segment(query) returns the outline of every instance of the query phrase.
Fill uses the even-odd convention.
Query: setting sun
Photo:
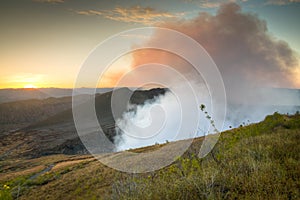
[[[28,84],[23,87],[26,88],[30,89],[31,87],[31,89],[36,88],[38,87],[32,84]]]

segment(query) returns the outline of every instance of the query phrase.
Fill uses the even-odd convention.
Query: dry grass
[[[290,116],[275,114],[266,118],[264,122],[228,131],[222,134],[220,139],[213,152],[201,160],[196,156],[203,138],[196,139],[189,150],[173,164],[158,171],[144,174],[131,174],[121,173],[107,167],[90,157],[62,156],[43,157],[35,160],[17,161],[25,166],[25,170],[41,165],[46,166],[52,163],[56,163],[57,167],[33,180],[28,180],[29,175],[19,174],[5,180],[0,181],[1,184],[8,184],[11,188],[10,192],[16,198],[18,185],[22,185],[18,199],[300,199],[300,145],[300,115]],[[137,153],[147,152],[153,152],[164,147],[164,145],[156,145],[151,147],[141,148],[133,151]],[[6,166],[13,165],[7,161]],[[15,172],[19,171],[15,164]],[[119,153],[113,156],[123,155]]]

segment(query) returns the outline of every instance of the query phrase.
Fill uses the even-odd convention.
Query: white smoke
[[[180,120],[178,105],[175,96],[168,92],[166,95],[162,96],[156,97],[155,101],[147,102],[143,105],[129,105],[130,110],[124,114],[122,119],[117,120],[117,135],[115,141],[118,145],[118,150],[124,150],[126,149],[152,145],[156,143],[163,143],[167,141],[171,141],[175,138],[177,130],[179,130]],[[139,132],[139,136],[135,134],[136,130],[136,126],[141,127],[143,131]],[[162,111],[161,109],[165,109]]]
[[[204,90],[198,90],[198,95],[205,95],[201,99],[206,106],[207,114],[201,111],[199,107],[191,106],[185,107],[186,114],[182,115],[181,104],[189,104],[189,100],[194,97],[190,94],[186,93],[179,94],[185,98],[179,102],[175,95],[171,92],[167,92],[163,95],[156,97],[155,100],[147,101],[142,105],[135,105],[129,104],[128,111],[123,114],[122,118],[117,120],[117,135],[115,141],[118,151],[153,145],[158,143],[161,144],[167,142],[203,136],[209,134],[210,119],[206,119],[207,115],[211,116],[211,105],[208,100],[209,96]],[[276,89],[264,89],[262,93],[256,92],[252,99],[246,102],[233,104],[229,103],[227,107],[227,116],[223,128],[218,131],[222,131],[237,127],[241,125],[245,125],[258,122],[262,120],[267,116],[275,112],[292,114],[300,109],[300,90]],[[192,113],[196,110],[200,120],[196,128],[193,115],[189,116],[188,113]],[[182,122],[182,118],[188,119],[188,121]],[[220,119],[211,119],[215,121]]]
[[[276,38],[269,32],[265,21],[250,13],[243,13],[238,5],[234,3],[222,5],[216,15],[201,13],[194,19],[164,23],[160,26],[179,31],[188,35],[198,42],[206,49],[217,65],[224,81],[227,98],[227,114],[224,126],[219,129],[220,131],[263,120],[265,116],[276,112],[293,114],[300,109],[300,94],[299,90],[279,89],[271,89],[280,87],[291,88],[299,88],[299,61],[296,53],[287,43]],[[163,143],[167,140],[170,141],[198,136],[208,133],[209,120],[205,119],[205,115],[199,110],[200,103],[206,104],[208,115],[213,115],[208,91],[197,90],[198,107],[190,106],[188,100],[194,98],[193,94],[182,91],[174,95],[168,92],[165,96],[160,96],[153,102],[147,102],[142,106],[136,106],[130,105],[130,108],[117,123],[119,127],[118,134],[115,139],[119,150],[144,146],[156,143]],[[182,74],[195,74],[186,62],[174,56],[161,51],[146,50],[133,53],[133,60],[132,69],[148,63],[161,63],[171,66]],[[197,112],[201,121],[196,128],[196,134],[194,128],[181,130],[180,137],[175,137],[180,120],[178,115],[184,120],[189,119],[192,124],[195,116],[187,114],[181,115],[182,110],[178,103],[185,106],[185,113]],[[175,44],[169,41],[170,36],[158,33],[147,42],[151,44],[159,43],[166,46]],[[188,80],[193,80],[198,87],[202,88],[204,83],[200,81],[196,77],[190,76]],[[163,74],[158,67],[150,75],[158,79]],[[187,52],[193,53],[189,47],[182,44],[181,48]],[[133,135],[129,135],[136,130],[136,126],[144,127]],[[181,96],[185,99],[178,102],[176,96]],[[163,129],[159,132],[162,122],[166,122]],[[137,79],[144,78],[144,76],[136,76]],[[220,120],[216,115],[214,121]],[[212,80],[216,77],[206,77]],[[145,136],[149,138],[140,139]],[[189,123],[184,124],[188,127]],[[124,132],[120,130],[128,130]]]
[[[170,141],[180,140],[202,136],[209,131],[209,121],[205,119],[205,115],[199,110],[200,102],[207,105],[207,110],[211,110],[211,104],[209,100],[209,95],[206,87],[196,87],[194,84],[194,88],[197,88],[196,95],[185,89],[183,87],[177,86],[177,93],[170,92],[173,90],[168,91],[163,95],[159,95],[153,100],[147,101],[142,105],[134,105],[130,104],[127,109],[128,111],[123,114],[122,118],[116,121],[116,130],[117,134],[114,140],[118,151],[152,145],[157,143],[161,144]],[[202,94],[202,98],[198,97]]]

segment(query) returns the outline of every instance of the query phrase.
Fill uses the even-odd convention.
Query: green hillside
[[[196,138],[189,150],[173,164],[158,171],[145,174],[130,174],[118,172],[103,165],[90,156],[74,156],[60,155],[46,156],[34,159],[0,160],[0,174],[1,194],[0,199],[107,199],[300,199],[300,117],[299,113],[293,116],[276,113],[266,117],[263,122],[238,128],[222,133],[218,143],[210,154],[204,158],[200,159],[196,156],[201,145],[203,138]],[[162,146],[162,144],[133,150],[137,152],[152,151]]]

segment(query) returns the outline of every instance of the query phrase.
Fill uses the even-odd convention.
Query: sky
[[[257,45],[261,45],[259,50],[267,48],[275,49],[270,54],[279,57],[276,61],[264,56],[259,64],[252,48],[245,48],[248,44],[241,42],[239,48],[244,48],[246,53],[241,56],[250,62],[240,62],[241,65],[254,66],[255,73],[249,78],[254,79],[258,76],[270,76],[269,80],[265,81],[261,79],[257,82],[273,87],[283,87],[300,88],[300,65],[295,60],[299,60],[300,48],[300,42],[299,38],[300,32],[300,0],[214,0],[210,1],[202,0],[126,0],[110,1],[90,0],[86,1],[74,0],[2,0],[0,8],[0,66],[1,70],[0,79],[0,88],[49,87],[72,88],[81,66],[90,53],[97,45],[111,36],[125,30],[148,26],[162,26],[177,30],[196,38],[208,51],[219,66],[228,61],[222,57],[230,55],[220,53],[224,46],[218,45],[214,42],[210,42],[213,38],[206,40],[202,37],[197,37],[191,30],[195,29],[197,33],[211,35],[210,30],[217,31],[225,27],[202,22],[208,27],[215,28],[202,30],[198,22],[205,18],[210,19],[214,23],[220,22],[236,28],[231,22],[239,21],[243,24],[243,19],[255,26],[253,34],[259,33],[257,38],[251,37],[254,43],[256,38],[263,40]],[[116,63],[115,70],[111,74],[119,74],[119,68],[146,62],[141,60],[142,56],[137,53]],[[116,77],[109,74],[101,87],[110,87],[114,85]],[[230,72],[235,71],[235,68],[225,67],[237,64],[234,62],[220,67],[220,71],[225,75]],[[237,28],[246,38],[250,38],[251,27],[241,29]],[[238,10],[233,6],[221,9],[223,4],[232,3],[239,6]],[[223,21],[221,12],[228,14],[233,17]],[[221,44],[229,46],[232,44],[216,39]],[[279,80],[274,84],[269,84],[274,77]],[[198,13],[207,13],[210,17],[204,17]],[[242,72],[237,74],[242,79],[244,75]],[[257,27],[264,26],[263,30],[256,30]],[[81,87],[89,87],[92,85],[82,84]],[[217,50],[211,50],[213,45]],[[268,67],[273,63],[275,67]],[[246,13],[251,13],[250,18]],[[158,57],[148,52],[151,56]],[[248,49],[251,54],[247,55]],[[266,50],[261,53],[267,54]]]

